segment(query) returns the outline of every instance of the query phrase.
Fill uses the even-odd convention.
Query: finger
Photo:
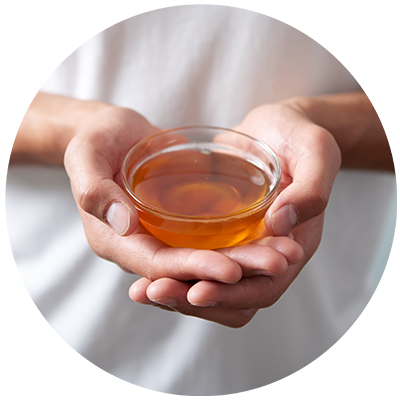
[[[133,283],[130,288],[128,294],[131,300],[138,303],[145,304],[152,304],[152,303],[147,296],[146,292],[148,287],[151,283],[150,279],[145,278],[141,278],[139,279]]]
[[[243,276],[261,275],[274,276],[283,274],[286,270],[288,266],[287,260],[283,254],[276,250],[268,246],[254,245],[247,245],[220,250],[220,252],[226,255],[233,260],[235,260],[241,267],[243,271]]]
[[[197,307],[190,304],[186,298],[188,291],[191,287],[190,283],[177,281],[169,278],[162,278],[150,284],[147,289],[147,296],[152,302],[156,302],[161,305],[172,308],[179,313],[192,316],[214,322],[234,328],[242,327],[250,321],[258,310],[241,308],[233,309],[222,309],[211,306]]]
[[[302,124],[293,135],[298,140],[302,138],[309,143],[302,143],[301,149],[296,154],[288,155],[288,174],[292,177],[292,181],[280,194],[267,212],[265,218],[266,228],[278,236],[284,236],[297,226],[321,214],[326,208],[333,184],[340,167],[341,161],[340,151],[332,135],[326,130],[315,125]],[[288,147],[297,147],[292,142]]]
[[[230,283],[234,283],[240,280],[242,276],[242,270],[238,263],[226,256],[215,251],[184,248],[171,248],[150,234],[140,225],[134,234],[122,238],[91,215],[82,212],[81,215],[84,222],[86,236],[91,247],[97,255],[118,265],[124,270],[133,272],[152,281],[166,276],[183,281],[206,279]]]
[[[124,249],[124,255],[125,259],[120,261],[125,265],[132,265],[132,254],[135,254],[135,263],[139,274],[148,278],[154,280],[164,277],[169,277],[183,281],[204,279],[209,280],[215,280],[226,283],[234,283],[239,281],[242,277],[242,270],[239,264],[235,261],[224,255],[212,250],[201,250],[186,248],[177,248],[169,247],[164,244],[150,235],[146,234],[135,234],[130,241],[132,244],[132,252],[127,248]]]
[[[288,288],[295,279],[303,267],[303,263],[302,262],[291,266],[287,269],[286,273],[280,276],[254,276],[244,278],[234,285],[227,285],[217,282],[205,281],[201,281],[192,286],[187,295],[187,299],[192,305],[199,306],[208,302],[213,302],[215,307],[228,308],[234,308],[238,307],[245,308],[253,308],[258,309],[272,306],[282,295]]]
[[[155,307],[163,309],[167,311],[174,311],[173,309],[165,305],[159,304],[152,301],[147,297],[146,292],[147,288],[151,283],[151,281],[145,278],[138,279],[134,284],[132,284],[129,290],[129,297],[135,302],[145,305],[151,305]]]
[[[179,281],[169,278],[162,278],[154,282],[149,285],[146,290],[146,294],[147,298],[153,302],[167,306],[176,309],[179,303],[187,303],[186,296],[188,291],[192,285],[191,283]]]
[[[273,280],[267,276],[254,276],[245,278],[234,285],[225,285],[217,282],[205,281],[201,281],[197,283],[188,291],[187,298],[188,302],[193,306],[202,307],[212,305],[219,308],[262,308],[269,307],[277,301],[277,292],[273,285]]]
[[[266,237],[256,240],[252,244],[228,248],[218,250],[223,254],[236,261],[242,267],[244,276],[261,275],[273,276],[283,274],[286,270],[289,264],[295,264],[301,261],[304,255],[302,247],[293,240],[287,237]]]
[[[294,240],[293,236],[290,232],[287,236],[277,237],[270,236],[261,238],[254,241],[253,240],[253,244],[260,246],[268,246],[274,249],[282,254],[286,259],[289,264],[296,264],[302,260],[304,256],[304,252],[302,246]]]

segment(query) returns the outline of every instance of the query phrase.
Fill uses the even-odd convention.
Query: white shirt
[[[137,277],[122,272],[117,266],[96,257],[88,246],[64,170],[41,167],[22,166],[10,168],[7,186],[7,219],[13,254],[25,285],[42,314],[65,341],[94,364],[120,378],[137,385],[167,393],[191,395],[217,395],[249,390],[282,379],[313,361],[333,345],[354,323],[372,296],[387,260],[393,238],[396,207],[394,175],[374,172],[342,171],[338,175],[327,211],[323,240],[317,253],[277,304],[259,312],[247,326],[234,330],[209,322],[133,303],[127,296],[128,287]],[[91,39],[63,62],[41,89],[82,99],[98,99],[134,109],[145,116],[152,124],[165,128],[196,124],[234,127],[255,106],[297,95],[314,95],[356,90],[360,87],[349,72],[330,54],[307,36],[276,20],[244,10],[215,6],[183,6],[150,12],[119,23]]]

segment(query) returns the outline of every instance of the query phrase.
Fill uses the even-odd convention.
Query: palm
[[[73,191],[89,243],[96,254],[115,263],[126,271],[136,273],[144,277],[133,284],[130,291],[131,299],[142,303],[165,306],[170,309],[230,326],[242,326],[250,320],[259,308],[270,306],[284,293],[318,247],[322,230],[323,216],[308,218],[292,232],[295,241],[287,237],[272,237],[264,230],[256,240],[239,246],[216,251],[169,247],[152,236],[138,223],[137,214],[133,205],[120,186],[119,173],[123,158],[130,147],[143,137],[158,131],[142,117],[130,110],[114,108],[105,112],[79,135],[72,140],[66,153],[66,168],[70,177]],[[294,187],[297,174],[310,145],[299,145],[303,142],[280,127],[273,110],[262,110],[263,118],[247,118],[239,129],[268,143],[276,151],[282,166],[282,192],[270,209]],[[131,230],[121,237],[104,223],[104,211],[110,202],[117,200],[128,205],[131,211]],[[266,225],[271,233],[267,214]]]

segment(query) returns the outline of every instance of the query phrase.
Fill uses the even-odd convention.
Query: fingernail
[[[129,227],[130,223],[130,211],[126,206],[119,202],[115,202],[110,205],[107,211],[105,218],[109,225],[113,228],[115,232],[122,236],[126,233]]]
[[[217,302],[213,301],[205,300],[200,302],[190,303],[191,305],[199,307],[212,307],[217,305]]]
[[[298,215],[296,209],[291,205],[286,205],[282,207],[272,215],[272,226],[275,234],[279,236],[283,236],[287,235],[298,222]]]
[[[141,304],[145,305],[149,305],[153,304],[153,302],[147,298],[144,298],[138,301],[135,302]]]
[[[175,299],[168,297],[163,297],[165,298],[150,299],[151,301],[156,303],[159,304],[171,307],[175,307],[177,305],[177,301]]]

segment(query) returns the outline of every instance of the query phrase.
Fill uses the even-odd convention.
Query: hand
[[[242,279],[235,283],[228,284],[216,281],[204,280],[197,282],[184,282],[169,278],[161,278],[155,281],[145,278],[138,279],[130,288],[129,295],[132,300],[141,304],[150,305],[215,322],[235,329],[244,326],[252,319],[259,309],[272,306],[288,288],[316,250],[321,234],[323,216],[319,216],[304,224],[287,237],[280,237],[266,236],[245,245],[224,249],[217,251],[236,261],[244,271]],[[306,253],[304,253],[302,246],[290,238],[293,237],[305,246]],[[279,265],[283,266],[278,270]]]
[[[311,120],[295,101],[288,101],[280,104],[264,105],[253,110],[236,129],[255,137],[269,145],[275,152],[280,162],[282,170],[281,192],[268,211],[265,218],[266,228],[276,235],[285,235],[299,225],[321,214],[327,206],[333,184],[341,165],[341,152],[335,139],[331,133]]]
[[[271,146],[278,156],[282,169],[281,193],[266,214],[265,225],[273,235],[292,235],[303,251],[295,250],[290,256],[287,252],[285,237],[265,237],[256,241],[249,245],[220,250],[224,254],[237,261],[244,270],[243,278],[236,283],[228,285],[220,282],[202,281],[195,283],[181,282],[168,278],[159,279],[154,282],[143,277],[131,286],[130,293],[131,299],[138,302],[159,306],[233,327],[240,327],[248,323],[260,308],[268,307],[275,303],[290,285],[315,252],[321,239],[323,226],[323,212],[327,204],[332,186],[341,163],[341,156],[339,148],[331,133],[312,122],[302,110],[291,104],[279,104],[262,106],[252,111],[236,129],[256,137]],[[251,260],[253,272],[265,262],[277,263],[266,255],[266,250],[273,248],[281,252],[290,265],[277,276],[247,276],[244,260]]]
[[[71,140],[65,153],[65,166],[71,181],[72,190],[81,216],[88,242],[96,254],[119,265],[124,271],[137,273],[151,281],[161,278],[167,278],[182,281],[202,280],[229,283],[239,282],[243,275],[258,274],[281,274],[287,267],[287,259],[298,258],[297,254],[302,251],[295,242],[287,238],[276,238],[274,246],[259,246],[256,253],[258,258],[271,260],[258,266],[251,258],[253,251],[246,253],[247,247],[232,251],[233,257],[223,251],[219,252],[181,248],[171,248],[153,237],[138,222],[138,215],[132,202],[122,189],[120,179],[120,169],[127,151],[140,139],[159,130],[140,115],[131,110],[114,107],[108,107],[97,112]]]

